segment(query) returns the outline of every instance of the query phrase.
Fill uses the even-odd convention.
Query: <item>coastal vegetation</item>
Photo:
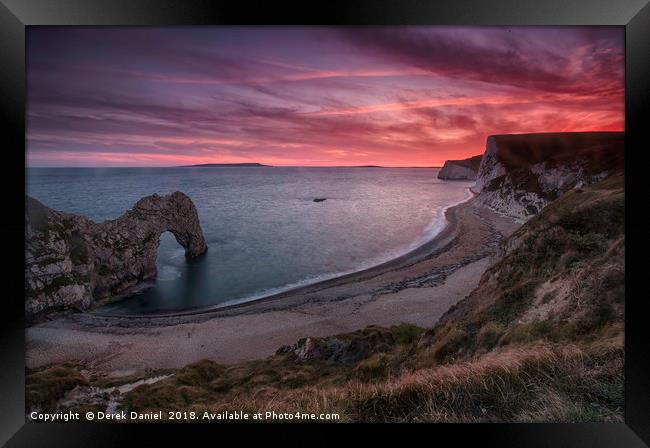
[[[116,400],[118,409],[141,412],[164,410],[222,411],[335,412],[345,421],[366,422],[389,421],[467,422],[538,421],[586,422],[597,421],[623,422],[624,396],[624,336],[623,313],[625,284],[624,177],[620,172],[585,188],[574,188],[553,201],[506,240],[476,289],[445,314],[434,328],[425,329],[406,324],[387,328],[372,326],[354,332],[321,338],[305,338],[290,346],[283,346],[269,358],[229,365],[203,360],[177,370],[147,373],[158,380],[129,389],[116,397],[114,392],[90,393],[76,402],[64,399],[75,389],[80,397],[87,391],[140,381],[143,377],[116,379],[80,374],[82,366],[51,366],[27,371],[27,409],[62,409],[68,406],[105,408],[109,401]]]

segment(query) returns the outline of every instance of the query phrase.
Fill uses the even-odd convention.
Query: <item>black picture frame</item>
[[[8,246],[5,258],[2,312],[3,324],[0,329],[0,443],[9,446],[110,446],[120,443],[136,444],[138,437],[147,437],[151,431],[165,438],[179,432],[192,435],[191,443],[215,428],[222,435],[224,426],[148,424],[26,423],[24,410],[25,374],[24,304],[21,298],[24,290],[24,272],[19,262],[24,256],[24,192],[25,154],[19,154],[19,148],[25,148],[25,26],[54,25],[141,25],[154,26],[183,25],[611,25],[626,26],[626,163],[627,201],[642,200],[645,193],[631,184],[641,179],[642,155],[649,147],[645,126],[650,99],[650,4],[645,0],[590,0],[454,0],[443,2],[408,0],[381,0],[310,2],[283,5],[270,1],[139,0],[0,0],[0,116],[6,127],[2,140],[4,168],[0,181],[5,212],[0,224],[2,239]],[[640,280],[643,264],[626,264],[626,364],[625,424],[584,424],[410,425],[408,431],[436,443],[462,444],[469,441],[509,446],[640,447],[650,443],[650,361],[648,345],[650,328],[644,321],[643,304],[647,293],[632,298],[630,285]],[[303,441],[311,443],[325,435],[349,431],[351,425],[299,425]],[[627,207],[626,233],[632,236],[632,244],[627,245],[627,258],[631,259],[643,250],[639,240],[641,222],[630,219],[631,207]],[[277,425],[263,425],[252,428],[230,425],[241,439],[257,431],[278,431]],[[380,438],[405,427],[401,425],[374,425],[371,432]],[[295,425],[282,425],[283,434],[297,429]]]

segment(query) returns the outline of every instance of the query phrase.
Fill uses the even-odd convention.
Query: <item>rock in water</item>
[[[185,250],[186,259],[191,259],[206,252],[207,248],[195,206],[189,197],[179,191],[165,196],[155,194],[141,199],[129,210],[117,219],[96,223],[82,216],[60,212],[47,207],[31,197],[26,196],[26,240],[25,271],[26,317],[29,322],[56,311],[83,310],[90,308],[95,302],[121,293],[143,280],[156,277],[156,259],[160,235],[166,231],[170,231]]]
[[[467,159],[459,160],[450,160],[446,161],[443,167],[438,174],[438,178],[444,180],[476,180],[479,168],[481,163],[482,155],[478,155]]]

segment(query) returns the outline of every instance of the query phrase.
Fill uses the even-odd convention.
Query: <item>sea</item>
[[[209,251],[197,260],[186,261],[183,249],[169,231],[161,235],[157,258],[158,277],[142,284],[127,297],[102,307],[101,312],[129,315],[176,312],[241,303],[372,267],[407,253],[430,240],[445,227],[445,209],[469,198],[471,182],[437,180],[438,168],[388,168],[360,167],[338,168],[264,167],[175,167],[171,168],[27,168],[27,193],[51,208],[65,212],[83,215],[97,222],[118,218],[143,196],[183,191],[195,203]],[[316,198],[327,199],[315,203]]]

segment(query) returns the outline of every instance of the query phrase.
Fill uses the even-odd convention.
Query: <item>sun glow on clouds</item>
[[[436,166],[451,158],[461,158],[482,153],[487,135],[507,133],[624,130],[624,85],[623,30],[617,27],[467,28],[440,27],[358,28],[262,28],[28,28],[28,76],[27,155],[30,166],[166,166],[201,163],[257,162],[274,165],[326,166],[331,165]]]

